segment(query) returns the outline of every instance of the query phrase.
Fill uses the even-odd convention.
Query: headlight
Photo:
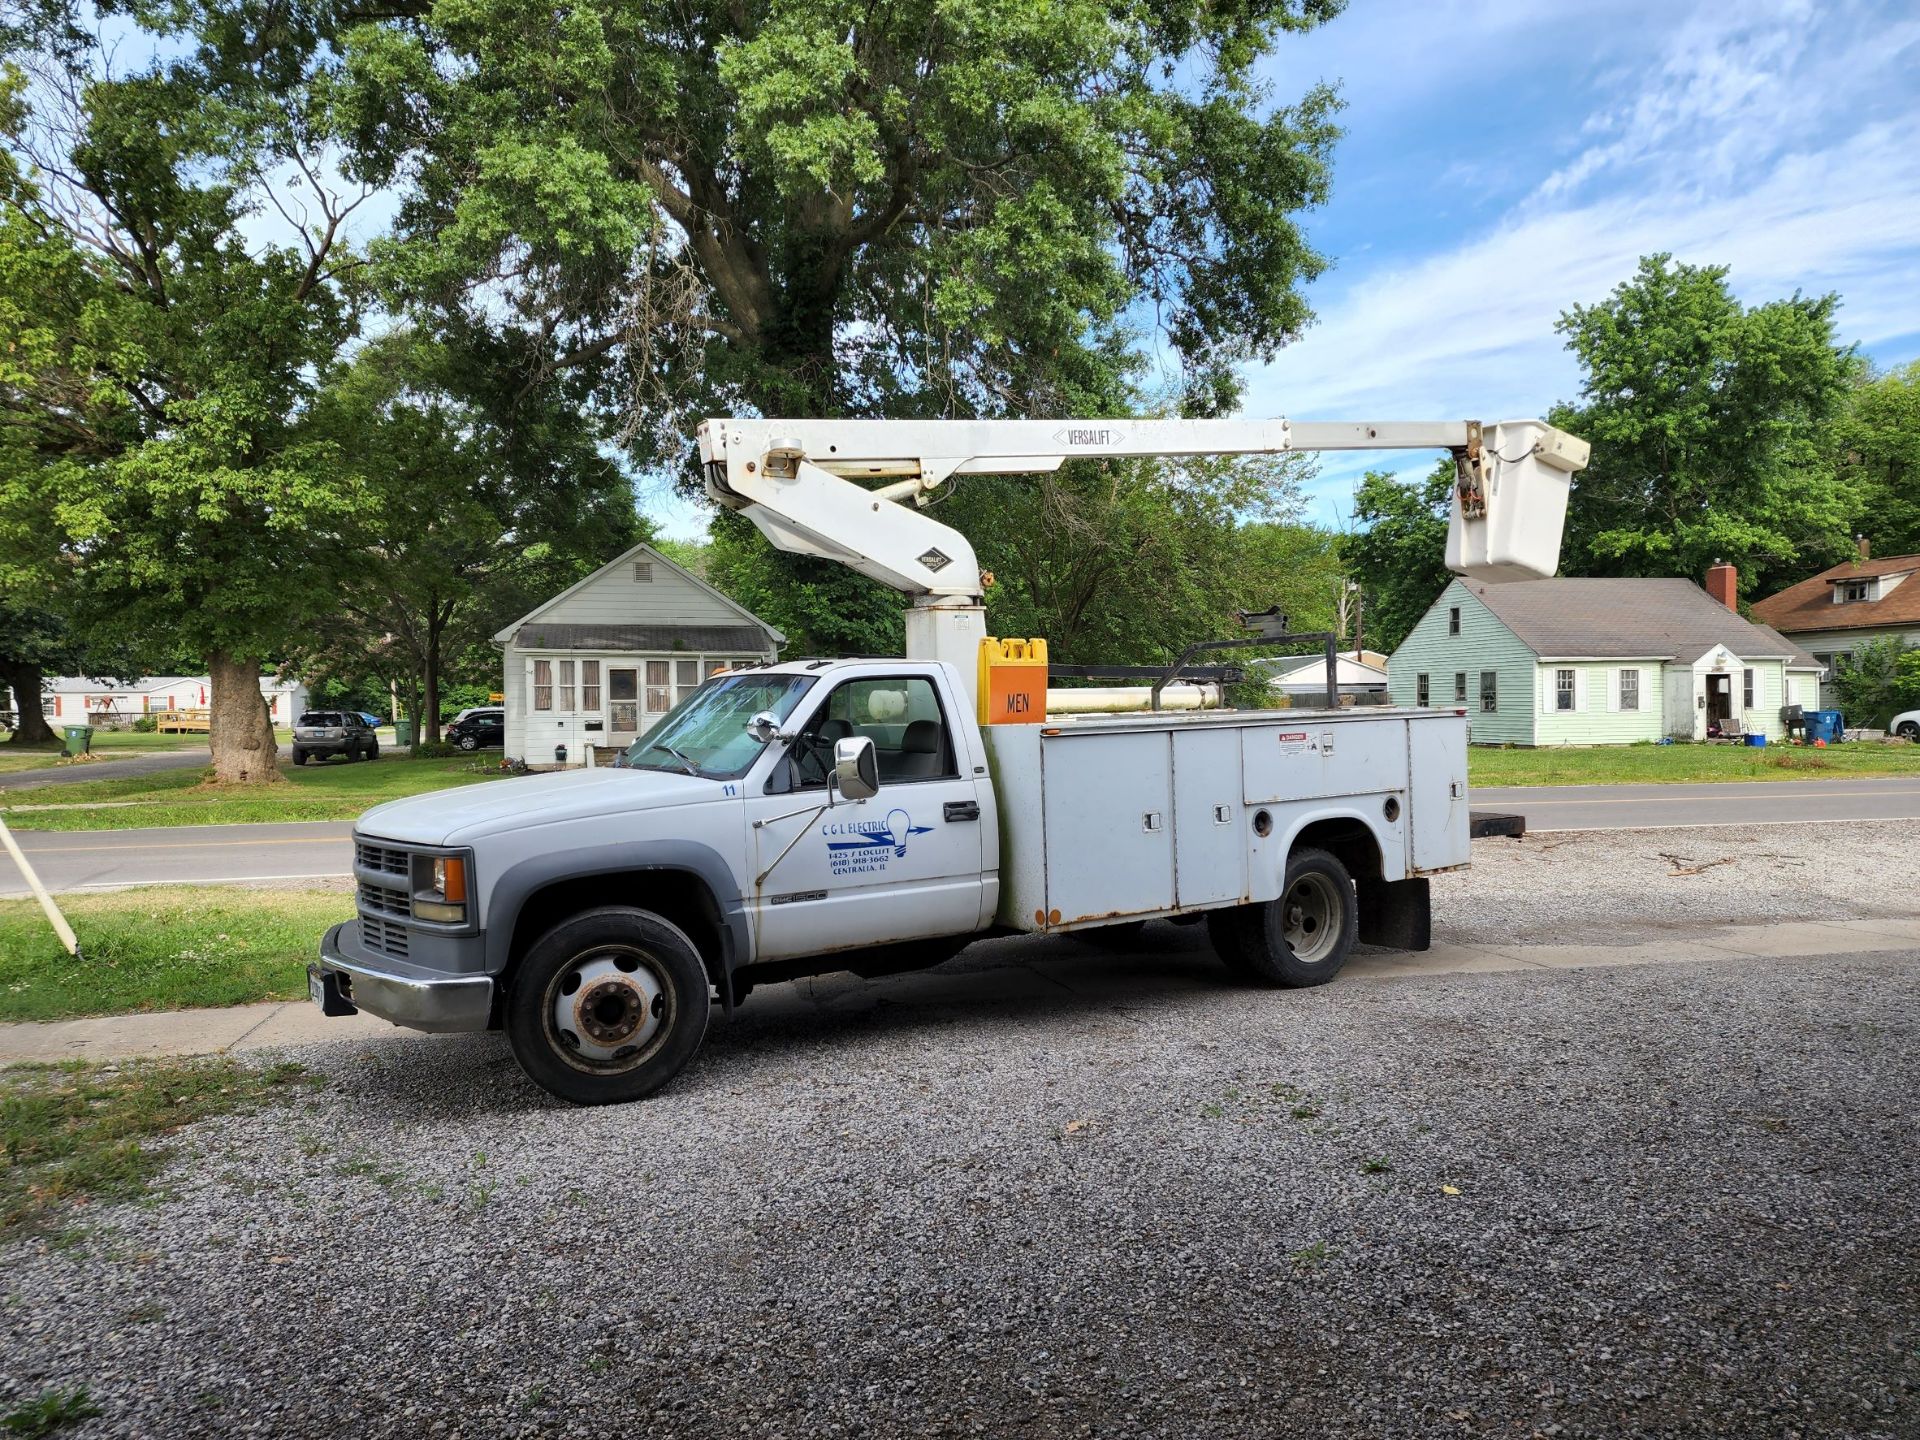
[[[430,888],[414,893],[411,913],[415,918],[432,921],[460,923],[465,921],[467,913],[468,880],[464,856],[435,857],[431,860]]]

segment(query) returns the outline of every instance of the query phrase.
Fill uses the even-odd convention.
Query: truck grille
[[[408,955],[408,932],[405,927],[374,916],[363,916],[360,921],[363,944],[370,950],[398,959],[406,959]]]
[[[356,863],[358,867],[370,871],[405,877],[409,874],[409,851],[356,840]]]
[[[361,884],[357,893],[361,911],[382,915],[390,915],[405,918],[410,916],[411,910],[409,899],[405,892]]]

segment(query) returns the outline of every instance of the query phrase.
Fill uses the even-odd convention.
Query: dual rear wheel
[[[1227,967],[1244,980],[1264,986],[1298,988],[1323,984],[1334,978],[1345,964],[1358,932],[1357,897],[1350,874],[1338,858],[1319,848],[1302,847],[1291,854],[1281,894],[1275,901],[1209,912],[1207,919],[1210,941]]]

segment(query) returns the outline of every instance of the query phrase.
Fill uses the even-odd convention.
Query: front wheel
[[[709,981],[699,953],[685,933],[657,914],[629,907],[603,907],[574,916],[550,929],[522,959],[510,989],[505,1029],[515,1057],[531,1079],[554,1096],[581,1105],[619,1103],[643,1098],[671,1080],[696,1053],[706,1030],[710,1008]]]
[[[1898,727],[1897,733],[1900,737],[1912,742],[1920,741],[1920,723],[1908,721]]]
[[[462,751],[471,752],[478,748],[478,742],[477,737],[471,734],[465,734],[457,742],[458,746]]]
[[[308,757],[308,752],[295,746],[292,753],[292,763],[296,766],[303,766],[307,763]]]
[[[1331,853],[1307,846],[1290,855],[1281,896],[1276,901],[1208,912],[1209,938],[1229,969],[1256,984],[1294,988],[1323,984],[1335,977],[1345,963],[1357,934],[1357,904],[1353,881],[1343,864]]]

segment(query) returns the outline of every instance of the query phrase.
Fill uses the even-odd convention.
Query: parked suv
[[[359,712],[307,712],[298,718],[293,731],[293,764],[303,766],[310,757],[327,758],[338,755],[351,759],[358,757],[370,760],[378,759],[379,747],[376,731]]]
[[[448,741],[464,751],[471,751],[481,748],[504,746],[504,709],[475,709],[466,712],[449,726],[445,733]]]

